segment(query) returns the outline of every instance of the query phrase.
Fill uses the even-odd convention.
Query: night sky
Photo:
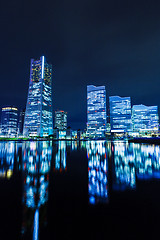
[[[24,108],[26,104],[29,80],[30,58],[39,58],[44,54],[48,62],[53,64],[53,110],[63,110],[68,112],[68,124],[74,129],[85,128],[86,124],[86,86],[89,84],[106,86],[107,96],[115,95],[124,96],[130,96],[133,104],[158,105],[160,109],[159,89],[160,77],[160,1],[134,0],[109,0],[78,0],[34,1],[28,0],[0,1],[0,27],[1,31],[0,38],[0,52],[1,56],[0,61],[0,107],[11,105],[17,106],[19,109]]]

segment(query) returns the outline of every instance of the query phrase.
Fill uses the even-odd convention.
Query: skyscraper
[[[1,132],[2,136],[11,137],[16,137],[17,135],[17,130],[18,114],[18,109],[14,107],[6,107],[2,108],[1,125]]]
[[[133,130],[134,132],[138,132],[143,131],[141,132],[150,131],[158,131],[159,127],[158,107],[159,106],[147,106],[140,104],[142,105],[133,105],[132,110],[132,114]]]
[[[45,136],[49,135],[53,133],[53,129],[52,106],[52,65],[48,64],[44,56],[43,56],[38,60],[31,59],[30,74],[30,78],[28,94],[26,109],[24,124],[23,133],[24,136]]]
[[[67,112],[65,112],[61,110],[60,111],[56,111],[55,114],[55,128],[59,129],[60,130],[66,130],[67,128]]]
[[[87,132],[88,136],[93,136],[100,137],[104,135],[105,134],[106,126],[106,93],[105,86],[99,86],[97,87],[92,85],[88,85],[90,86],[87,86]]]
[[[131,101],[130,97],[124,97],[114,96],[110,96],[109,98],[110,112],[110,116],[111,132],[127,132],[132,130],[131,112]]]

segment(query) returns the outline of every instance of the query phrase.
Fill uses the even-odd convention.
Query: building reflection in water
[[[114,158],[113,165],[114,165],[113,170],[113,189],[116,190],[124,190],[128,188],[135,188],[136,184],[135,165],[135,157],[134,157],[132,144],[128,144],[127,142],[114,142],[112,152],[113,150],[113,160]]]
[[[4,178],[8,178],[8,179],[12,176],[14,168],[14,157],[16,149],[15,148],[15,143],[13,142],[0,142],[0,177]]]
[[[23,215],[22,234],[28,236],[30,233],[31,229],[33,229],[33,238],[31,239],[37,240],[39,235],[39,224],[43,225],[47,223],[46,214],[46,203],[48,200],[49,173],[51,165],[52,151],[52,147],[50,142],[44,142],[27,142],[22,144],[23,166],[22,165],[23,172],[24,189],[23,194]],[[41,219],[40,217],[41,214]]]
[[[136,180],[145,179],[160,178],[160,147],[157,145],[136,144],[132,143],[124,142],[114,142],[113,147],[113,160],[114,158],[113,165],[114,163],[113,172],[114,172],[113,177],[113,189],[122,190],[128,189],[132,189],[136,187]]]
[[[86,143],[88,162],[88,185],[89,203],[91,204],[104,203],[108,202],[108,181],[107,177],[108,167],[107,153],[106,152],[105,141],[89,141]]]
[[[23,215],[22,232],[22,239],[38,239],[40,230],[47,224],[47,217],[46,213],[47,209],[49,178],[49,176],[56,171],[62,172],[67,170],[67,153],[69,155],[71,151],[77,151],[77,157],[80,150],[87,151],[88,165],[88,195],[90,204],[104,203],[108,203],[108,184],[112,185],[113,190],[118,190],[135,189],[138,181],[155,178],[160,178],[160,146],[156,145],[137,144],[119,141],[119,142],[92,141],[78,142],[60,141],[56,142],[46,141],[25,142],[21,143],[11,142],[0,142],[0,178],[12,179],[12,176],[16,175],[17,171],[22,172],[23,186]],[[112,171],[112,180],[109,176],[108,169]]]
[[[77,150],[78,145],[77,142],[78,141],[72,141],[71,143],[72,147],[72,151],[75,150]]]
[[[108,181],[110,181],[108,174],[108,157],[112,156],[112,190],[118,190],[123,191],[129,189],[136,189],[136,180],[158,178],[160,178],[160,147],[157,145],[137,144],[120,141],[110,142],[106,143],[103,141],[87,141],[86,144],[87,153],[88,161],[88,187],[89,201],[92,205],[101,202],[108,202]]]
[[[55,163],[54,170],[59,170],[61,172],[63,170],[67,170],[66,161],[67,150],[67,146],[66,141],[59,141],[57,147],[58,148],[57,151],[55,158]]]
[[[138,179],[158,178],[160,178],[160,146],[156,145],[149,145],[141,144],[143,145],[137,144],[133,144],[133,149],[136,166],[136,174]]]
[[[39,230],[43,226],[47,224],[47,218],[46,214],[47,208],[48,194],[49,178],[50,172],[58,171],[67,170],[66,160],[66,156],[67,152],[71,148],[71,144],[66,143],[66,141],[57,141],[59,142],[53,145],[53,142],[41,141],[38,142],[27,142],[22,145],[23,165],[24,186],[23,199],[24,210],[23,219],[22,234],[27,238],[29,233],[33,230],[33,238],[31,239],[37,240],[39,235]],[[53,162],[53,168],[51,168]]]

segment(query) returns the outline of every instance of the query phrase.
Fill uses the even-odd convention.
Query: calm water
[[[0,239],[24,239],[28,240],[32,239],[36,240],[51,239],[75,239],[79,238],[96,239],[106,239],[110,236],[126,239],[134,239],[138,237],[142,239],[151,239],[156,238],[159,233],[160,217],[160,147],[156,145],[137,144],[119,141],[119,142],[92,141],[82,142],[58,141],[60,142],[44,141],[35,142],[0,142]]]

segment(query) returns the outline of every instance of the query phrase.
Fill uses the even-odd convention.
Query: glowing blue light
[[[42,80],[44,77],[44,56],[42,56]]]
[[[89,199],[90,204],[95,204],[95,197],[91,196]]]
[[[33,236],[33,240],[38,240],[38,236],[39,226],[39,212],[38,208],[35,212],[34,221],[34,225]]]

